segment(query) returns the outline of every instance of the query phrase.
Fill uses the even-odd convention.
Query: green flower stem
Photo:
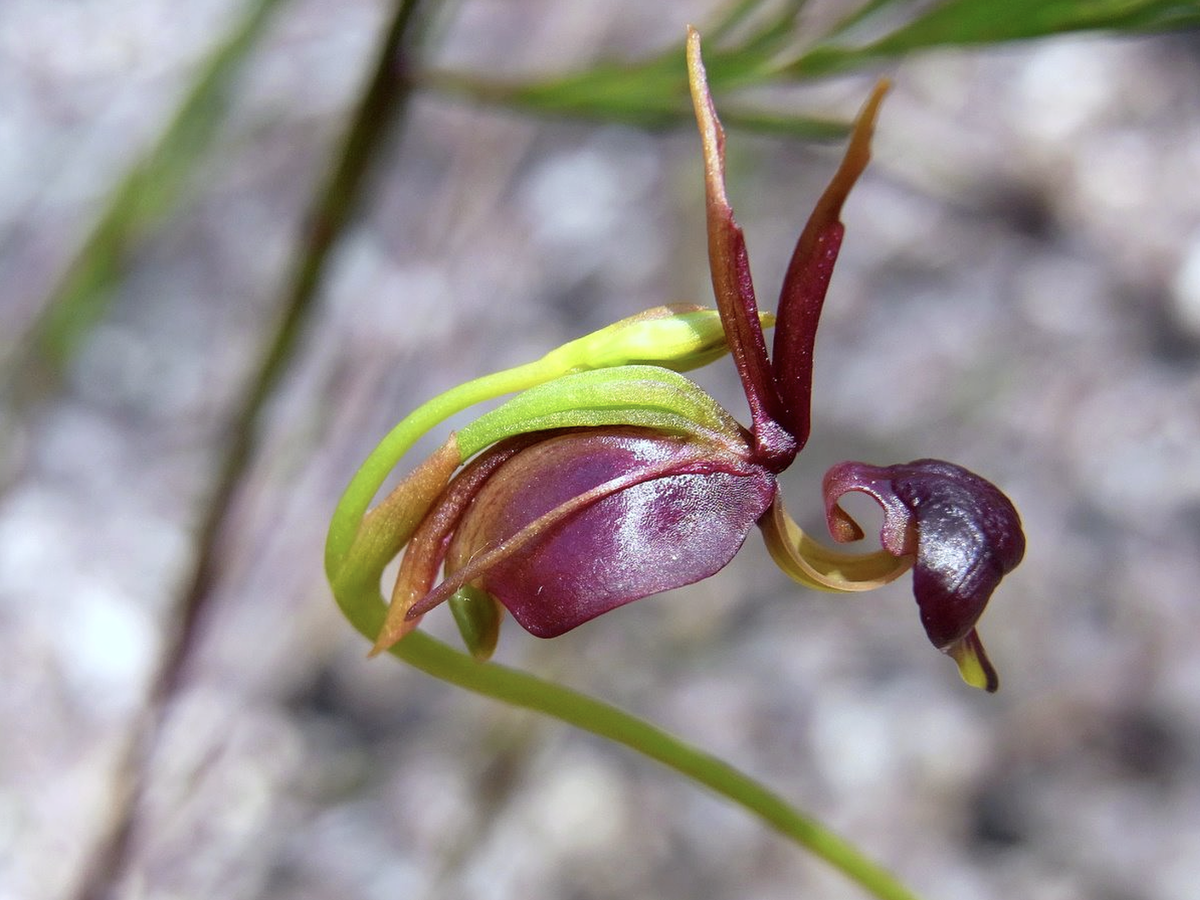
[[[425,673],[472,692],[544,714],[637,751],[752,812],[780,834],[832,865],[879,900],[918,900],[896,878],[811,817],[798,810],[768,788],[719,759],[687,743],[648,722],[607,703],[536,676],[494,663],[481,663],[420,631],[414,631],[389,650],[393,655]],[[383,625],[386,608],[365,590],[353,596],[339,595],[339,604],[350,622],[371,641]]]
[[[417,630],[393,648],[394,655],[424,672],[473,692],[542,713],[632,749],[668,767],[754,813],[775,830],[835,867],[881,900],[916,900],[915,896],[886,871],[857,851],[852,845],[738,769],[672,735],[653,724],[609,704],[530,674],[492,663],[480,663]]]
[[[353,545],[361,524],[374,497],[400,460],[424,434],[451,416],[478,403],[537,385],[562,373],[539,360],[530,363],[469,381],[443,393],[419,407],[394,427],[365,460],[345,491],[334,512],[327,538],[325,557],[326,571],[332,581]]]

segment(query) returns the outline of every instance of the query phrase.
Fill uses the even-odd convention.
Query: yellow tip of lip
[[[972,629],[966,636],[945,650],[957,663],[961,677],[968,685],[994,693],[998,690],[999,684],[998,674],[988,658],[976,630]]]

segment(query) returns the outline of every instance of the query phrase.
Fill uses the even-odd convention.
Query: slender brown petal
[[[795,442],[778,423],[782,404],[768,358],[752,282],[743,232],[736,222],[726,194],[724,170],[724,132],[715,110],[700,53],[700,38],[695,29],[688,27],[687,60],[691,93],[703,147],[710,270],[714,292],[734,362],[744,387],[751,413],[753,434],[760,460],[780,472],[795,457]]]
[[[781,291],[773,350],[773,365],[782,405],[780,414],[781,422],[797,440],[798,449],[802,449],[809,436],[814,341],[825,296],[842,241],[844,228],[839,218],[844,201],[869,161],[871,139],[880,104],[889,87],[888,81],[880,81],[856,118],[850,141],[840,166],[811,214],[794,250]]]
[[[430,457],[425,460],[391,491],[387,497],[366,515],[350,548],[343,558],[336,561],[338,575],[337,582],[346,591],[345,583],[358,581],[365,572],[377,573],[408,541],[459,465],[461,459],[457,439],[453,434]],[[377,579],[378,574],[371,574],[371,580]]]

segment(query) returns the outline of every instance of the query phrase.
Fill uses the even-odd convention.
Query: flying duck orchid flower
[[[857,541],[864,533],[838,503],[847,492],[864,492],[882,507],[881,549],[861,555],[830,550],[804,533],[785,511],[776,480],[809,439],[813,349],[818,320],[843,235],[839,211],[869,158],[869,144],[886,83],[877,86],[857,118],[843,161],[808,220],[789,263],[775,317],[758,312],[743,235],[726,197],[723,134],[708,88],[697,33],[689,29],[686,58],[703,151],[709,259],[717,310],[663,306],[564,345],[536,362],[462,385],[415,411],[390,434],[365,463],[334,514],[325,563],[335,594],[344,606],[378,595],[382,567],[406,547],[373,652],[386,650],[415,628],[424,614],[447,601],[467,645],[478,659],[491,656],[505,612],[535,636],[554,637],[629,602],[706,578],[727,565],[757,524],[773,558],[790,577],[812,588],[840,593],[873,589],[913,569],[914,592],[928,638],[955,660],[965,681],[993,692],[999,683],[975,627],[995,587],[1023,556],[1024,538],[1015,507],[995,486],[959,466],[928,459],[887,467],[842,462],[826,475],[824,489],[827,522],[835,542]],[[519,391],[513,398],[456,432],[370,512],[366,507],[392,467],[419,436],[450,415],[481,400]],[[707,363],[730,352],[750,408],[750,426],[746,429],[681,372]],[[768,354],[763,330],[775,323],[773,350]]]

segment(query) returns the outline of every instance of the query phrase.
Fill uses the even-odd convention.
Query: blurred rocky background
[[[243,411],[279,323],[304,217],[369,73],[390,8],[381,0],[277,2],[171,212],[113,251],[115,290],[61,372],[27,351],[40,317],[132,164],[158,142],[209,55],[245,12],[236,0],[5,0],[0,6],[0,346],[7,386],[0,400],[0,870],[1,900],[460,898],[859,898],[862,891],[742,813],[626,750],[444,686],[387,659],[374,660],[332,604],[320,568],[324,523],[359,460],[406,410],[461,380],[526,360],[592,328],[666,301],[709,302],[698,143],[692,126],[661,130],[534,117],[418,90],[371,176],[366,205],[336,245],[310,314],[249,431]],[[784,486],[791,512],[818,531],[820,473],[845,457],[887,463],[929,455],[958,461],[1002,485],[1022,511],[1030,544],[1025,564],[1003,584],[980,628],[1003,680],[995,697],[972,691],[926,642],[906,583],[848,600],[807,593],[778,573],[754,534],[730,568],[703,584],[635,604],[548,643],[507,627],[497,656],[644,714],[754,774],[862,846],[930,900],[1189,900],[1200,878],[1200,38],[1189,34],[1060,37],[996,49],[939,50],[777,99],[848,119],[878,71],[896,79],[878,130],[875,159],[846,209],[847,239],[818,342],[814,440]],[[429,27],[428,50],[437,66],[508,76],[547,74],[657,50],[712,13],[712,4],[463,0]],[[793,241],[841,148],[733,130],[729,137],[731,198],[746,229],[762,302],[770,305]],[[732,365],[720,362],[697,379],[744,416]],[[450,635],[442,611],[428,625]]]

